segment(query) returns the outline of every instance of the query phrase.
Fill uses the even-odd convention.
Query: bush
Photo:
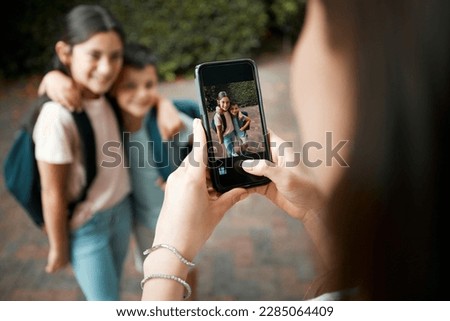
[[[191,73],[195,65],[201,62],[227,59],[246,56],[261,45],[261,39],[265,32],[268,19],[263,1],[242,0],[238,1],[220,0],[213,1],[195,0],[188,1],[170,0],[155,0],[151,1],[131,0],[122,0],[124,1],[104,2],[123,23],[130,40],[139,41],[151,47],[159,59],[159,68],[163,79],[170,80],[174,79],[177,74]]]
[[[269,0],[269,6],[268,11],[271,18],[271,28],[279,31],[285,37],[289,38],[290,41],[294,42],[297,38],[300,31],[304,16],[305,12],[304,13],[306,2],[306,0]]]
[[[202,62],[252,56],[257,54],[262,49],[266,50],[269,46],[263,46],[265,42],[274,44],[274,38],[281,37],[295,38],[299,31],[302,20],[301,13],[304,7],[304,0],[192,0],[188,1],[170,0],[65,0],[43,1],[16,0],[10,9],[2,12],[1,20],[6,26],[2,29],[7,31],[3,39],[5,49],[0,52],[0,78],[13,78],[37,72],[43,72],[51,58],[59,26],[58,21],[75,5],[81,3],[95,3],[105,6],[122,22],[130,40],[141,42],[151,47],[159,59],[160,72],[163,80],[172,80],[178,75],[193,75],[193,66]],[[275,51],[280,46],[275,40]]]
[[[7,27],[2,27],[4,33],[2,39],[3,45],[0,54],[0,78],[14,78],[31,73],[43,70],[49,63],[54,51],[54,46],[59,28],[59,18],[80,0],[52,1],[41,1],[15,0],[7,10],[3,8],[0,19]]]

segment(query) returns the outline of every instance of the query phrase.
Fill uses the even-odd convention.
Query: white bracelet
[[[148,249],[143,252],[144,255],[147,255],[156,250],[162,248],[170,250],[173,253],[177,256],[180,261],[190,267],[195,267],[195,263],[192,262],[188,260],[181,255],[176,248],[170,245],[166,244],[158,244]]]
[[[184,286],[186,290],[186,294],[184,294],[183,299],[186,300],[191,296],[192,292],[190,285],[184,280],[178,277],[173,275],[163,274],[152,274],[143,278],[141,282],[141,289],[143,289],[146,282],[152,279],[166,279],[175,281],[179,283]]]

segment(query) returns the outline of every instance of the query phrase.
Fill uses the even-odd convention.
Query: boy
[[[241,154],[245,153],[247,149],[248,137],[247,131],[250,126],[251,119],[241,111],[237,103],[238,102],[231,102],[230,112],[235,132],[241,143],[240,146],[240,152]]]

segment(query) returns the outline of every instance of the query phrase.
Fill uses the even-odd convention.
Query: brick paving
[[[301,224],[284,213],[263,197],[254,195],[238,204],[229,211],[197,259],[197,279],[194,296],[198,300],[301,300],[311,282],[317,274],[315,255],[309,238],[304,232]],[[85,300],[69,268],[52,275],[46,274],[44,270],[47,253],[47,241],[45,235],[35,228],[5,189],[3,174],[0,189],[0,300]],[[295,119],[290,107],[289,84],[289,55],[265,57],[258,61],[259,71],[268,127],[287,140],[298,140]],[[35,78],[27,81],[21,81],[0,85],[0,159],[2,163],[21,118],[35,93],[39,79]],[[131,252],[127,259],[122,286],[122,300],[139,300],[141,293],[139,285],[141,274],[134,269]],[[180,80],[175,82],[160,84],[160,91],[167,96],[173,98],[197,98],[193,80]]]

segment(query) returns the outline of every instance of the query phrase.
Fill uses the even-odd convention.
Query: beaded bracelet
[[[166,244],[158,244],[148,249],[143,252],[144,255],[147,255],[156,250],[162,248],[170,250],[171,252],[175,254],[180,261],[190,267],[195,267],[195,263],[192,262],[188,260],[181,255],[176,248],[170,245]]]
[[[183,297],[184,300],[186,300],[191,296],[192,292],[190,285],[184,280],[178,277],[173,275],[163,274],[152,274],[143,278],[141,282],[141,289],[143,289],[146,282],[152,279],[158,278],[159,279],[166,279],[175,281],[179,283],[185,287],[186,291],[186,292]]]

